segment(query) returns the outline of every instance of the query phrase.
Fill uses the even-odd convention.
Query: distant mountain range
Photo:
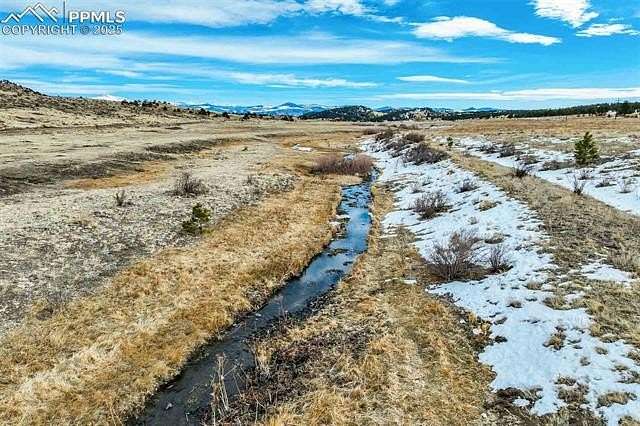
[[[288,102],[274,106],[257,105],[249,106],[225,106],[206,103],[200,104],[181,104],[181,106],[187,106],[191,108],[202,108],[209,111],[217,113],[242,114],[252,114],[278,116],[292,116],[297,117],[309,113],[324,111],[333,107],[311,104],[297,104]]]
[[[492,108],[471,108],[464,110],[456,110],[445,108],[431,108],[427,107],[407,108],[381,107],[383,108],[372,109],[361,105],[347,106],[306,113],[299,118],[304,119],[317,119],[347,121],[404,121],[413,120],[417,121],[429,119],[440,118],[444,119],[453,117],[460,118],[467,116],[474,116],[478,114],[492,114],[500,111]]]
[[[247,106],[234,105],[229,106],[206,103],[196,104],[189,104],[183,103],[178,105],[197,109],[201,108],[216,113],[243,114],[251,114],[275,116],[291,116],[295,117],[337,119],[346,120],[350,117],[359,116],[361,121],[370,120],[376,121],[385,116],[391,121],[404,120],[438,116],[443,114],[462,113],[494,112],[499,110],[491,108],[470,108],[463,110],[456,110],[445,108],[402,108],[386,106],[374,109],[364,106],[344,106],[336,107],[313,104],[299,104],[289,102],[274,106],[257,105]],[[321,114],[326,111],[332,111],[326,114]]]

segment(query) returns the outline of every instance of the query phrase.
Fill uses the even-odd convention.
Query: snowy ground
[[[564,162],[573,160],[573,156],[568,154],[554,151],[531,148],[518,145],[517,149],[535,157],[540,161],[531,166],[531,173],[550,182],[572,190],[576,178],[586,181],[583,193],[621,210],[640,216],[640,150],[628,152],[627,158],[615,158],[592,168],[577,170],[573,167],[569,167],[556,170],[543,170],[545,163],[552,161]],[[516,156],[500,157],[500,153],[486,153],[482,149],[491,143],[485,139],[465,137],[459,140],[457,145],[473,155],[498,164],[509,167],[516,167],[520,162]]]
[[[481,361],[491,366],[497,377],[492,384],[495,390],[513,387],[526,392],[513,403],[539,415],[553,413],[566,404],[559,396],[559,392],[584,391],[584,407],[605,418],[611,426],[625,416],[640,417],[640,382],[630,379],[640,374],[640,367],[627,357],[633,347],[620,341],[606,343],[590,335],[589,328],[593,321],[584,309],[555,310],[543,302],[554,294],[555,285],[560,285],[554,275],[555,267],[551,255],[542,251],[542,245],[547,237],[540,227],[540,222],[526,206],[510,198],[496,187],[448,161],[418,166],[404,163],[401,158],[394,158],[373,140],[367,140],[364,145],[382,171],[380,181],[391,184],[397,199],[396,210],[387,215],[383,223],[388,231],[393,232],[394,227],[405,226],[418,237],[416,245],[422,256],[428,258],[435,244],[446,241],[454,231],[474,229],[483,240],[479,248],[480,253],[487,253],[496,236],[503,236],[502,244],[508,247],[510,270],[475,281],[445,283],[429,290],[435,294],[450,295],[455,303],[491,323],[491,336],[494,340],[479,357]],[[445,192],[452,207],[448,212],[429,220],[423,220],[410,209],[422,192],[439,191]],[[624,281],[629,277],[621,277],[603,265],[576,265],[578,273],[597,274],[598,279]],[[600,406],[598,399],[613,392],[629,393],[629,403]],[[458,188],[465,179],[473,179],[479,187],[475,190],[459,193]],[[567,298],[580,297],[579,293]]]

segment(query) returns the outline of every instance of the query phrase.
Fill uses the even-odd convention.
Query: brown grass
[[[39,320],[35,314],[0,341],[0,422],[7,424],[27,423],[31,424],[114,423],[140,405],[159,383],[173,376],[194,349],[214,334],[229,326],[239,314],[255,307],[288,277],[298,272],[329,239],[332,233],[327,222],[334,213],[339,197],[336,181],[304,177],[292,192],[269,199],[258,206],[242,210],[223,222],[194,246],[183,249],[168,249],[147,260],[140,261],[118,275],[96,295],[74,301],[50,318]]]
[[[73,189],[99,189],[118,188],[147,183],[156,181],[167,175],[170,169],[170,165],[165,162],[149,162],[144,166],[142,170],[134,173],[119,174],[107,177],[92,179],[91,178],[70,180],[64,183],[65,187]]]
[[[236,411],[228,420],[253,422],[256,412],[254,408],[258,403],[259,422],[266,425],[303,424],[438,424],[465,425],[477,419],[482,412],[492,372],[477,362],[475,350],[455,311],[439,300],[428,296],[421,285],[408,285],[401,281],[407,277],[423,276],[420,272],[424,265],[412,245],[410,234],[401,232],[392,239],[379,239],[379,221],[391,204],[391,196],[375,193],[375,222],[369,249],[358,261],[350,278],[341,283],[331,299],[320,312],[302,324],[287,328],[282,334],[258,343],[262,366],[268,362],[268,379],[256,382],[254,388],[245,394],[238,405],[249,404],[252,408],[242,410],[244,416]]]

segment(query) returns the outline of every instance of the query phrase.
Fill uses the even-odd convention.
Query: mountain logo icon
[[[13,12],[6,16],[1,22],[2,24],[6,24],[12,21],[19,23],[25,16],[30,15],[36,18],[39,22],[43,23],[47,18],[54,22],[58,21],[57,15],[58,11],[56,8],[49,8],[41,3],[39,2],[32,6],[27,6],[22,12],[18,13]]]

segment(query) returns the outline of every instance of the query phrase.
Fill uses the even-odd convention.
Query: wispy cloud
[[[559,38],[547,36],[513,31],[502,28],[491,22],[479,18],[463,16],[451,17],[437,17],[431,22],[427,23],[415,24],[414,33],[417,37],[451,41],[458,38],[469,37],[480,37],[498,39],[512,43],[541,44],[547,46],[562,42]]]
[[[486,58],[455,56],[441,50],[406,41],[338,38],[328,35],[315,35],[252,37],[168,37],[142,33],[128,32],[117,37],[69,38],[56,37],[44,38],[40,37],[0,38],[0,46],[4,55],[0,68],[14,68],[37,64],[46,65],[51,64],[69,67],[104,69],[124,69],[125,61],[136,55],[137,63],[145,63],[145,55],[159,55],[250,64],[292,64],[296,65],[327,64],[386,64],[416,62],[477,63],[496,62],[494,58]]]
[[[375,87],[376,83],[366,82],[356,82],[338,78],[327,78],[323,79],[315,78],[301,78],[291,74],[270,74],[239,72],[226,72],[222,74],[239,83],[255,85],[270,85],[282,87],[332,88],[366,88]]]
[[[192,91],[175,85],[159,84],[96,84],[61,83],[31,79],[25,79],[17,78],[15,81],[32,89],[53,95],[82,96],[93,96],[104,95],[112,93],[134,93],[140,95],[145,95],[161,93],[173,93],[183,95],[189,95]]]
[[[406,76],[398,77],[398,81],[399,80],[407,82],[432,83],[440,83],[463,84],[470,84],[470,82],[466,80],[442,77],[430,75],[413,75],[411,76]]]
[[[536,14],[541,17],[559,20],[566,22],[575,28],[582,26],[585,23],[600,15],[596,12],[591,10],[591,5],[589,0],[534,0],[532,3],[535,8]]]
[[[544,88],[508,91],[474,92],[444,92],[422,93],[404,93],[381,95],[377,98],[382,99],[413,100],[415,101],[426,100],[471,100],[476,101],[480,100],[485,101],[538,101],[561,100],[579,100],[583,101],[598,100],[627,99],[633,99],[640,98],[640,87],[633,87],[629,88]]]
[[[358,0],[309,0],[305,6],[305,10],[316,13],[335,12],[352,15],[363,15],[372,12]]]
[[[640,35],[640,31],[633,29],[630,25],[624,24],[592,24],[591,26],[576,33],[577,36],[584,37],[604,36],[619,35]]]

